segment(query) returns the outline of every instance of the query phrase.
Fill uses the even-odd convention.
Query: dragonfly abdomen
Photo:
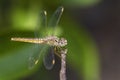
[[[13,41],[25,42],[32,43],[43,43],[46,42],[42,39],[37,38],[39,39],[35,38],[37,39],[34,38],[11,38],[12,42]]]

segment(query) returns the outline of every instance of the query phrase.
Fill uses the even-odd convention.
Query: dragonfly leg
[[[61,58],[61,56],[59,52],[57,47],[55,47],[54,50],[55,54],[60,58]]]

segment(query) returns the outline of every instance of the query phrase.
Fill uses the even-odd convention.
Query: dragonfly
[[[67,40],[64,38],[59,38],[55,33],[56,29],[58,26],[59,21],[64,10],[65,9],[62,6],[58,7],[51,17],[49,22],[47,24],[47,12],[45,10],[41,12],[39,17],[38,18],[38,24],[35,29],[35,37],[37,38],[28,38],[14,37],[10,39],[13,41],[15,41],[24,42],[37,44],[35,45],[39,47],[39,52],[37,52],[33,54],[29,57],[29,67],[30,69],[34,67],[39,61],[42,54],[43,58],[43,61],[45,68],[49,70],[52,69],[55,63],[55,55],[54,57],[55,53],[58,57],[62,57],[60,56],[60,52],[67,44]]]

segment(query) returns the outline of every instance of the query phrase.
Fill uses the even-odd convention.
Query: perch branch
[[[66,76],[66,59],[67,49],[63,49],[65,50],[61,50],[61,65],[60,76],[60,80],[66,80],[67,79]]]

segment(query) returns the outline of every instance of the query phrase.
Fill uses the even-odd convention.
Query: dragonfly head
[[[67,45],[67,40],[64,38],[60,38],[59,41],[59,43],[61,46],[62,47]]]
[[[67,40],[63,38],[59,38],[58,40],[55,40],[56,44],[61,47],[63,47],[67,45]]]

